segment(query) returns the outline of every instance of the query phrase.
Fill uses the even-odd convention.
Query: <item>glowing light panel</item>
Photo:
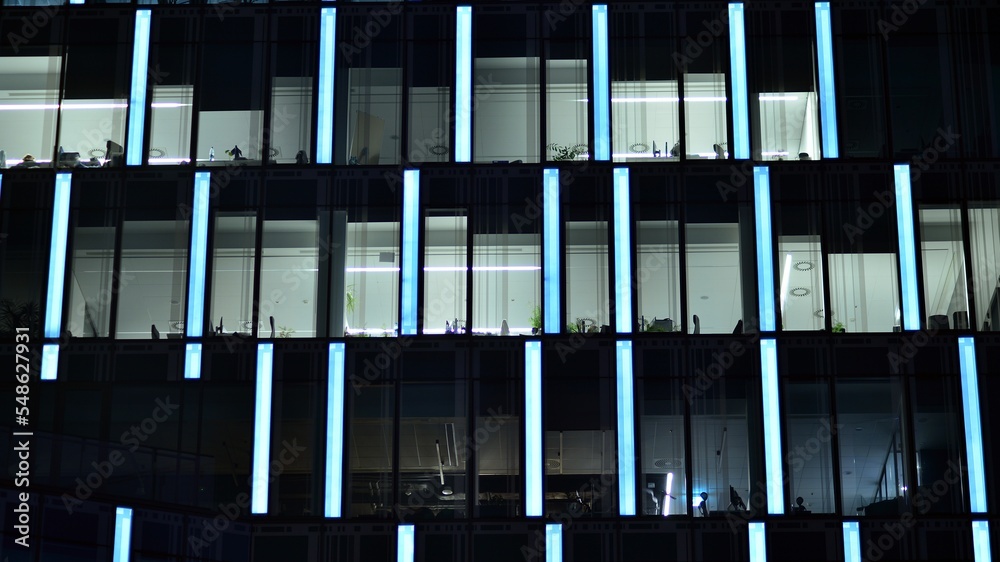
[[[202,344],[198,343],[187,343],[185,351],[185,366],[184,379],[200,379],[200,375],[202,359]]]
[[[976,361],[975,340],[971,337],[960,337],[959,346],[963,408],[965,427],[967,460],[971,509],[972,513],[985,513],[987,509],[987,499],[985,487],[985,475],[980,408],[978,392],[978,379]]]
[[[843,531],[845,562],[862,562],[861,543],[859,526],[858,522],[843,522]]]
[[[471,162],[472,109],[472,6],[458,6],[456,17],[456,93],[455,156],[456,162]]]
[[[320,164],[328,164],[332,163],[334,115],[334,87],[336,31],[336,8],[321,8],[320,50],[318,91],[317,126],[317,143],[316,162]]]
[[[557,333],[561,332],[560,269],[560,217],[559,213],[560,197],[559,169],[545,169],[543,173],[543,247],[544,323],[544,331],[548,333]]]
[[[541,372],[541,341],[530,341],[525,343],[525,434],[526,476],[525,495],[526,515],[530,517],[543,516],[542,470],[543,466],[541,400],[542,389]]]
[[[747,84],[744,8],[742,3],[729,3],[729,23],[732,79],[732,91],[730,96],[733,101],[733,130],[734,148],[732,153],[736,159],[749,159],[750,153]]]
[[[128,135],[126,145],[126,166],[142,165],[144,124],[147,86],[150,30],[151,10],[137,10],[133,51],[132,77],[129,110]]]
[[[128,562],[130,559],[130,546],[131,534],[132,512],[132,508],[118,507],[116,511],[114,543],[113,562]]]
[[[815,8],[817,31],[817,49],[819,80],[819,94],[823,152],[823,158],[838,158],[839,156],[835,93],[832,39],[831,15],[829,2],[815,2]]]
[[[397,562],[414,562],[414,557],[415,529],[413,525],[399,525],[397,529]]]
[[[403,225],[401,299],[401,311],[402,319],[400,327],[400,335],[415,335],[417,331],[417,303],[419,232],[419,170],[405,170],[404,175],[403,208]]]
[[[610,160],[610,106],[608,48],[608,22],[607,5],[599,4],[592,7],[592,19],[594,75],[593,94],[595,159],[602,161]]]
[[[783,496],[782,475],[781,440],[780,430],[781,426],[779,402],[776,342],[772,339],[762,339],[760,343],[761,347],[762,399],[763,406],[765,451],[765,463],[767,483],[768,514],[783,514],[785,506]]]
[[[271,427],[272,364],[273,358],[273,343],[259,343],[257,350],[257,360],[253,462],[253,476],[251,496],[251,514],[267,514],[267,509],[270,460],[269,456]]]
[[[614,213],[615,255],[616,329],[618,333],[632,333],[631,267],[630,218],[630,193],[629,170],[625,168],[615,168],[613,172],[614,184]]]
[[[204,329],[204,298],[206,271],[209,199],[211,178],[210,172],[197,172],[195,177],[192,212],[191,217],[192,224],[191,233],[187,320],[185,324],[186,332],[188,337],[202,337]]]
[[[562,562],[563,558],[562,551],[562,524],[557,523],[546,524],[546,562]]]
[[[771,203],[769,184],[769,169],[765,167],[754,167],[754,173],[756,228],[757,257],[760,327],[760,331],[772,331],[776,330],[775,307],[774,274],[774,260],[772,240]]]
[[[60,173],[56,175],[50,246],[49,271],[44,327],[44,338],[58,338],[61,334],[61,320],[63,305],[69,212],[71,189],[71,173]]]
[[[617,423],[619,447],[618,456],[620,516],[634,516],[636,512],[635,440],[634,415],[634,388],[632,363],[633,355],[631,341],[621,341],[616,343],[617,367]]]
[[[767,562],[766,551],[766,540],[765,527],[763,522],[750,522],[748,526],[750,562]]]
[[[344,424],[345,343],[331,343],[329,347],[328,358],[327,435],[325,517],[341,517]]]
[[[972,525],[974,546],[974,556],[975,562],[991,562],[989,523],[986,521],[973,521]]]
[[[905,330],[920,330],[920,317],[917,285],[916,254],[909,164],[896,164],[894,168],[897,223],[899,243],[902,293],[903,321]]]

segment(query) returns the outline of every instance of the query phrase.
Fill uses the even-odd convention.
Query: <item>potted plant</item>
[[[532,309],[531,313],[529,317],[529,323],[532,329],[532,334],[535,335],[542,333],[542,314],[540,305],[535,305]]]
[[[551,159],[554,161],[568,161],[575,160],[587,151],[581,145],[569,146],[556,143],[551,143],[546,147],[551,150],[553,155]]]
[[[843,323],[839,321],[835,323],[834,323],[832,327],[832,332],[835,333],[846,333],[846,329]]]

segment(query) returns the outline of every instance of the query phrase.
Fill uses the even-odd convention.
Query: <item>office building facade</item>
[[[996,548],[1000,444],[992,434],[1000,352],[1000,8],[980,2],[418,2],[128,3],[39,5],[7,0],[0,11],[0,342],[10,375],[0,387],[4,405],[3,557],[10,560],[339,561],[950,560],[985,562]]]

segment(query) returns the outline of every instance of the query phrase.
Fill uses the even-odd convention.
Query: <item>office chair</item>
[[[730,499],[731,497],[730,507],[736,510],[746,511],[747,509],[746,505],[733,486],[730,486]]]
[[[716,159],[725,159],[725,152],[722,147],[718,144],[714,144],[713,147],[716,157]]]
[[[152,324],[151,327],[151,335],[152,339],[156,340],[160,339],[160,334],[158,330],[155,325],[156,324]]]
[[[733,332],[733,334],[740,334],[744,333],[744,328],[743,321],[744,320],[740,319],[737,324]]]
[[[661,153],[661,151],[657,149],[657,147],[655,141],[652,141],[652,149],[653,157],[660,157]]]
[[[693,334],[700,334],[701,332],[700,320],[697,314],[693,316],[694,330]]]
[[[222,335],[223,329],[223,317],[220,316],[220,320],[219,324],[215,329],[216,336],[217,335]]]
[[[269,316],[270,332],[270,338],[273,339],[275,338],[275,321],[273,316]]]

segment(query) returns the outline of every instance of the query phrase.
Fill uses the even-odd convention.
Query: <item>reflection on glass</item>
[[[271,121],[269,132],[270,152],[270,161],[278,163],[307,163],[312,161],[313,155],[310,150],[312,134],[312,90],[313,80],[312,76],[272,76]]]
[[[673,154],[680,146],[677,80],[612,81],[613,161],[625,162],[653,158],[679,159],[679,153]]]
[[[352,397],[349,427],[350,442],[347,451],[350,474],[348,480],[349,492],[345,494],[349,501],[348,513],[351,518],[380,518],[387,519],[393,517],[393,471],[395,387],[380,380],[374,384],[364,385],[355,392],[347,394]],[[356,366],[361,367],[361,356],[357,357]],[[413,439],[412,433],[400,438]],[[375,358],[375,354],[370,354],[369,361]]]
[[[689,333],[732,333],[743,316],[742,279],[740,256],[742,247],[739,224],[735,208],[712,208],[702,205],[690,205],[686,227],[686,270],[688,291]]]
[[[254,269],[256,261],[256,216],[251,213],[219,213],[216,219],[214,237],[214,252],[212,266],[212,287],[209,323],[224,334],[238,333],[248,335],[253,333],[254,328],[253,319]],[[261,299],[270,299],[270,295],[261,293]]]
[[[465,209],[449,209],[445,210],[428,210],[425,222],[424,248],[424,321],[423,332],[428,334],[465,333],[471,328],[466,313],[466,287],[468,272],[467,229],[468,217]]]
[[[833,332],[889,332],[900,323],[897,258],[895,253],[831,253],[828,257],[830,276],[830,302],[833,311],[831,321]]]
[[[451,115],[451,90],[455,77],[456,52],[453,38],[456,32],[454,19],[440,14],[418,14],[412,14],[414,31],[418,36],[409,42],[408,57],[408,68],[416,68],[420,70],[408,73],[408,130],[407,157],[410,162],[448,162],[454,146],[451,139],[452,122],[459,119],[458,115]],[[472,115],[466,114],[462,119],[471,119]],[[468,84],[466,92],[471,91],[472,84]],[[471,80],[466,71],[465,80]],[[471,57],[471,51],[466,55]]]
[[[483,377],[475,386],[477,413],[472,442],[464,454],[475,453],[478,476],[475,484],[478,497],[474,507],[476,516],[486,518],[514,517],[518,515],[522,479],[520,475],[520,406],[523,382],[513,379]],[[500,370],[507,366],[502,362],[492,364],[497,355],[483,353],[481,361],[483,370]]]
[[[586,60],[563,59],[546,61],[546,117],[547,125],[546,134],[549,141],[548,156],[549,161],[585,159],[589,153],[587,142],[588,136],[588,113],[589,105],[587,101],[588,81],[588,66]]]
[[[829,390],[827,381],[815,382],[788,381],[785,385],[783,411],[785,418],[785,429],[787,438],[785,458],[790,490],[789,504],[784,511],[788,514],[807,513],[836,513],[833,481],[834,477],[833,464],[832,439],[839,432],[834,428],[831,417]],[[801,505],[797,498],[803,499]]]
[[[373,216],[365,220],[347,222],[347,250],[345,292],[346,329],[348,334],[367,333],[373,335],[395,334],[397,329],[400,273],[398,257],[399,253],[400,225],[398,221],[379,221]],[[339,240],[335,233],[334,241]]]
[[[400,399],[401,405],[399,456],[400,485],[399,516],[407,520],[422,519],[450,519],[466,517],[465,507],[468,490],[466,473],[467,455],[471,451],[467,446],[466,386],[463,382],[446,381],[442,382],[411,382],[402,384]]]
[[[924,299],[924,310],[928,319],[927,327],[931,329],[969,329],[969,304],[967,290],[967,277],[963,244],[961,214],[957,207],[920,206],[919,217]]]
[[[113,269],[116,226],[104,226],[102,218],[105,213],[80,211],[77,215],[77,222],[72,235],[73,244],[71,270],[68,286],[69,307],[65,319],[65,328],[75,337],[108,337],[110,328],[111,302],[113,286]],[[109,219],[113,220],[114,213],[109,213]]]
[[[900,420],[902,410],[900,382],[897,378],[859,380],[841,379],[836,381],[837,424],[842,430],[838,433],[841,475],[842,515],[897,516],[905,507],[902,502],[907,490],[907,480],[905,466],[907,456]]]
[[[193,86],[183,85],[167,85],[153,84],[152,89],[152,97],[150,113],[150,138],[149,161],[150,165],[163,164],[179,164],[189,160],[192,121],[193,117]]]
[[[183,337],[184,329],[187,284],[189,220],[130,220],[127,215],[122,230],[121,270],[116,337],[120,339],[147,339],[151,337],[151,325],[155,325],[163,338]]]
[[[304,218],[309,212],[302,212],[303,220],[265,220],[263,226],[260,281],[261,285],[258,328],[260,337],[316,337],[317,297],[317,285],[319,260],[318,241],[318,220]],[[274,326],[269,325],[273,317]]]
[[[821,158],[818,100],[817,94],[813,91],[790,92],[780,91],[778,92],[763,92],[757,95],[757,114],[759,118],[759,125],[756,142],[760,148],[759,160],[806,160]]]
[[[790,235],[779,237],[777,263],[779,274],[779,303],[781,314],[781,325],[783,330],[824,330],[824,317],[822,313],[824,305],[824,283],[820,239],[819,235]]]
[[[52,162],[59,105],[59,88],[62,69],[62,59],[58,56],[26,56],[22,57],[0,57],[0,98],[0,147],[6,152],[6,166],[11,167],[20,163],[25,155],[31,155],[37,163],[46,164]],[[0,162],[0,167],[4,167],[5,163]]]
[[[638,309],[643,332],[670,332],[679,331],[682,325],[679,235],[679,222],[675,217],[665,220],[639,220],[636,226],[637,251]],[[640,207],[637,211],[644,217],[659,214]],[[668,214],[672,214],[673,209],[667,209]]]
[[[751,488],[747,439],[748,435],[746,384],[742,379],[718,379],[704,394],[697,397],[691,405],[691,449],[693,457],[693,507],[695,516],[706,516],[734,509],[732,491],[739,495],[747,506],[751,495],[760,491]]]
[[[650,516],[688,515],[689,511],[686,478],[684,412],[683,392],[680,381],[666,381],[647,379],[642,382],[642,404],[640,432],[642,457],[640,487],[637,513]]]
[[[473,237],[473,332],[506,335],[532,334],[534,308],[541,303],[541,242],[539,233],[529,232],[495,232],[509,223],[506,219],[497,224],[485,224],[488,212],[480,213],[476,222],[478,231]]]
[[[975,329],[986,331],[1000,331],[1000,205],[993,203],[972,203],[968,212],[973,282],[976,306]]]
[[[611,279],[608,258],[608,222],[600,220],[595,221],[566,221],[566,231],[565,275],[566,281],[567,331],[571,332],[592,333],[598,332],[602,326],[612,324],[609,312]]]
[[[913,492],[924,499],[914,501],[919,513],[959,513],[963,511],[964,498],[962,481],[965,435],[962,416],[958,406],[962,398],[957,377],[949,376],[935,379],[921,378],[912,379],[911,386],[913,393],[913,426],[917,465],[917,487]]]

